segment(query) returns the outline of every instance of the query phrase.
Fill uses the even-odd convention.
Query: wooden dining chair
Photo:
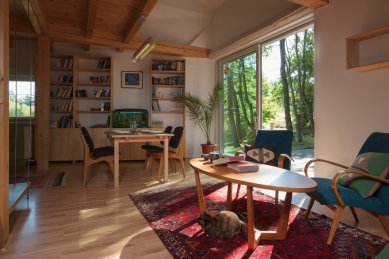
[[[150,163],[152,159],[151,158],[148,154],[148,150],[161,148],[163,149],[164,142],[162,141],[161,140],[160,145],[153,145],[148,143],[141,146],[142,149],[146,151],[146,156],[145,161],[146,165],[146,169],[149,169],[151,163]],[[173,129],[173,127],[171,126],[167,126],[164,131],[164,133],[171,133]]]
[[[184,127],[176,127],[173,132],[174,136],[170,138],[169,144],[168,161],[170,162],[173,172],[176,172],[176,162],[177,160],[180,164],[182,170],[183,177],[186,177],[184,162]],[[153,166],[154,162],[159,161],[158,175],[158,179],[161,178],[164,166],[164,152],[163,148],[158,148],[156,149],[151,149],[147,151],[149,158],[150,156],[151,169]]]
[[[81,138],[84,148],[84,154],[83,177],[83,187],[86,188],[87,178],[90,170],[90,166],[102,162],[106,162],[112,175],[113,175],[114,171],[114,148],[111,146],[106,146],[95,148],[93,141],[89,134],[88,130],[84,127],[81,127]]]

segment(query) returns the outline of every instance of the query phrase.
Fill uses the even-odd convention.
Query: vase
[[[213,144],[201,144],[202,150],[202,154],[209,154],[210,152],[214,152],[215,150],[215,146],[217,145]]]

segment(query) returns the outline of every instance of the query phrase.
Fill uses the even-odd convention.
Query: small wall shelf
[[[368,40],[382,35],[389,34],[389,25],[385,26],[352,36],[346,39],[347,57],[347,69],[358,71],[366,71],[385,68],[389,66],[389,60],[381,60],[376,62],[372,62],[367,64],[361,64],[359,52],[360,52],[359,45],[362,41]]]

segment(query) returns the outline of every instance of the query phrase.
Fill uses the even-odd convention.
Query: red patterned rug
[[[292,205],[289,221],[288,234],[286,239],[281,241],[261,241],[258,247],[253,251],[248,248],[244,233],[230,240],[220,240],[206,237],[197,221],[199,214],[196,191],[194,186],[182,189],[172,189],[160,192],[129,195],[130,197],[174,258],[316,258],[372,258],[382,250],[388,241],[344,224],[339,224],[333,243],[329,247],[326,243],[332,220],[325,216],[312,213],[308,220],[304,219],[304,209]],[[259,192],[254,192],[255,226],[261,230],[271,230],[275,228],[283,204],[274,205],[274,199]],[[227,189],[224,183],[208,186],[203,186],[207,209],[216,210],[221,210],[224,206]],[[233,210],[241,220],[246,221],[246,200],[243,196],[233,202]],[[245,193],[244,189],[241,193]]]

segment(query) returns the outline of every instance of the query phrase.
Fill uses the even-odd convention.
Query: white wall
[[[150,73],[151,59],[156,58],[161,58],[172,59],[175,57],[151,54],[139,63],[131,63],[133,51],[127,50],[123,52],[118,52],[111,48],[99,47],[93,46],[90,51],[85,51],[81,45],[77,45],[65,43],[56,43],[54,46],[54,52],[57,54],[97,56],[112,56],[113,79],[113,100],[112,109],[129,108],[137,108],[150,110]],[[207,97],[209,91],[213,89],[214,75],[215,70],[214,63],[210,59],[202,58],[186,58],[186,90],[201,97]],[[201,155],[200,144],[205,142],[204,138],[201,132],[197,127],[194,127],[187,117],[185,122],[186,150],[186,157],[192,157]],[[131,89],[121,88],[121,71],[143,71],[143,89]],[[164,120],[164,126],[170,125],[177,126],[179,125],[173,121]]]
[[[388,24],[389,1],[385,0],[368,1],[364,0],[332,0],[329,5],[317,10],[315,14],[315,33],[316,49],[315,72],[315,115],[316,125],[315,148],[315,156],[319,158],[325,158],[348,165],[352,162],[364,141],[371,132],[376,131],[389,132],[389,104],[388,100],[389,92],[389,68],[365,72],[356,72],[346,69],[346,38],[359,33],[367,31],[373,28],[380,27]],[[334,169],[323,166],[317,166],[314,174],[324,177],[332,177]]]

